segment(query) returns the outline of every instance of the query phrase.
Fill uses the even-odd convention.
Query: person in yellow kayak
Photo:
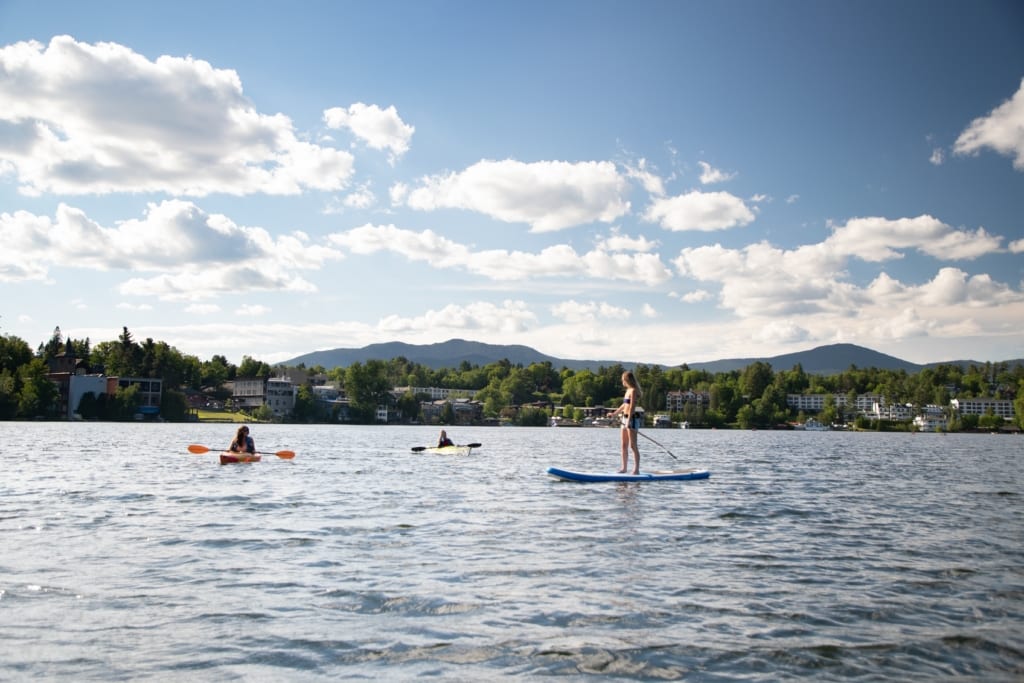
[[[249,428],[244,425],[238,428],[235,439],[231,443],[229,447],[229,451],[243,453],[255,453],[256,451],[253,438],[249,434]]]
[[[448,446],[455,446],[454,442],[450,439],[448,437],[445,430],[441,430],[439,436],[437,447],[440,448]]]

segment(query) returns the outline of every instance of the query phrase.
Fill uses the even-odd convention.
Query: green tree
[[[12,419],[17,416],[19,399],[18,384],[16,376],[7,367],[0,369],[0,419]]]
[[[520,426],[545,426],[549,423],[550,415],[543,409],[531,407],[524,407],[519,412],[517,422]]]
[[[56,417],[58,412],[58,404],[59,394],[57,386],[47,378],[48,368],[42,358],[33,358],[30,362],[20,368],[20,395],[18,403],[18,415],[23,418],[46,417]]]
[[[269,364],[254,359],[247,355],[243,356],[242,363],[238,366],[237,373],[237,377],[267,379],[273,372]]]
[[[99,412],[98,401],[96,394],[92,392],[87,392],[80,398],[78,406],[74,410],[84,419],[89,420],[96,419],[100,416]]]
[[[302,384],[297,388],[295,398],[295,403],[292,411],[291,418],[294,422],[305,423],[315,422],[317,415],[317,409],[315,397],[311,386],[307,384]]]
[[[33,356],[31,349],[25,341],[15,336],[3,335],[0,338],[0,370],[7,370],[11,373],[17,373],[22,366],[28,364],[31,360]]]
[[[737,412],[736,418],[738,426],[743,429],[751,429],[757,425],[755,409],[751,404],[744,404]]]
[[[139,385],[134,384],[124,387],[118,387],[112,399],[107,401],[107,418],[111,419],[124,421],[133,419],[141,404],[141,398],[139,395]]]
[[[188,414],[188,406],[186,395],[180,391],[166,389],[162,392],[160,410],[160,416],[167,421],[176,422],[184,422]]]
[[[740,378],[740,387],[743,394],[751,399],[757,398],[763,395],[765,390],[773,381],[773,373],[770,364],[760,361],[756,361],[745,368]]]
[[[396,407],[405,420],[410,421],[417,421],[420,419],[421,409],[420,399],[410,391],[406,391],[398,400]]]
[[[348,367],[345,374],[345,389],[350,401],[350,412],[354,421],[366,424],[374,423],[376,417],[377,406],[388,404],[391,387],[387,377],[387,369],[386,364],[378,360],[369,360],[365,365],[357,362]]]
[[[1014,406],[1016,423],[1019,428],[1024,429],[1024,380],[1019,380],[1017,387],[1017,396],[1014,402]]]

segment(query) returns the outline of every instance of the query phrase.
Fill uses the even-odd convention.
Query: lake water
[[[579,485],[550,479],[546,466],[608,471],[618,467],[618,431],[580,428],[452,428],[456,442],[484,444],[467,458],[412,453],[409,448],[436,440],[436,428],[254,425],[252,434],[261,451],[295,450],[293,461],[270,456],[256,464],[219,466],[215,454],[191,455],[185,447],[194,442],[220,449],[232,439],[232,425],[21,423],[0,423],[0,679],[265,681],[572,679],[726,681],[835,680],[934,680],[1021,681],[1024,668],[1024,438],[1015,436],[650,430],[641,442],[645,468],[707,467],[709,481]]]

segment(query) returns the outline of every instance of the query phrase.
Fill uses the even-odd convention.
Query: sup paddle
[[[434,447],[417,446],[411,448],[412,452],[422,452],[430,448],[436,448]],[[472,443],[468,444],[455,446],[458,447],[478,448],[483,445],[480,443]]]
[[[209,452],[211,449],[205,446],[196,444],[188,445],[189,452],[196,454],[203,454]],[[286,450],[281,450],[273,453],[273,455],[283,459],[292,459],[296,455],[294,451]],[[266,455],[266,452],[256,452],[260,455]]]
[[[667,453],[672,457],[677,460],[678,459],[670,450],[660,443],[639,430],[637,430],[637,433],[651,441],[663,449]]]

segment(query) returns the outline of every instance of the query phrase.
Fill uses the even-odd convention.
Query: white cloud
[[[298,139],[288,116],[260,114],[243,94],[238,74],[190,57],[163,56],[153,61],[117,43],[82,43],[69,36],[56,36],[45,46],[35,41],[15,43],[0,49],[0,163],[14,172],[25,195],[52,193],[69,195],[120,192],[163,192],[176,195],[203,196],[213,192],[241,195],[253,193],[296,194],[306,189],[337,190],[345,187],[353,172],[353,156],[345,151],[313,145]]]
[[[973,232],[955,229],[929,215],[922,215],[914,218],[890,219],[876,217],[856,218],[833,230],[833,234],[823,244],[841,255],[848,255],[872,262],[902,258],[900,250],[913,249],[943,260],[962,259],[971,260],[1000,250],[1002,238],[991,235],[981,228]]]
[[[602,247],[610,251],[626,251],[651,252],[658,246],[658,242],[650,240],[643,236],[638,236],[634,237],[621,234],[618,229],[613,228],[610,234],[602,243]]]
[[[555,161],[527,163],[512,160],[496,161],[485,160],[476,163],[460,173],[433,176],[422,179],[419,186],[409,192],[405,200],[408,206],[417,210],[430,211],[446,208],[455,208],[475,211],[505,222],[530,224],[532,232],[548,232],[597,221],[609,223],[629,212],[629,202],[624,199],[628,185],[611,162],[584,162],[574,163]]]
[[[253,317],[259,317],[267,314],[271,312],[270,308],[264,305],[258,304],[243,304],[234,311],[235,316],[250,318]]]
[[[222,308],[218,305],[210,303],[192,303],[185,306],[184,310],[188,313],[195,315],[210,315],[219,314]]]
[[[346,128],[372,149],[389,151],[389,159],[392,164],[408,151],[411,139],[415,131],[414,127],[405,123],[398,114],[396,109],[393,105],[383,109],[376,105],[358,102],[346,108],[336,107],[324,111],[323,120],[328,127],[334,129]]]
[[[360,209],[367,209],[374,205],[376,198],[374,194],[370,189],[369,184],[363,184],[358,187],[351,193],[345,196],[341,203],[347,208]]]
[[[718,169],[713,168],[710,164],[704,161],[697,161],[702,170],[700,176],[700,182],[705,185],[719,183],[731,180],[738,174],[734,173],[728,173]]]
[[[772,345],[801,343],[807,341],[810,337],[808,330],[793,321],[787,319],[771,320],[757,330],[752,339],[761,344],[768,344]]]
[[[585,277],[628,281],[654,285],[667,281],[672,275],[657,254],[608,252],[602,246],[580,255],[568,245],[554,245],[535,253],[500,249],[473,251],[430,230],[416,232],[399,228],[393,225],[376,226],[368,224],[357,228],[328,236],[328,244],[347,249],[356,254],[369,254],[385,251],[397,253],[412,261],[422,261],[438,268],[460,268],[496,281],[531,280],[544,277],[558,279]]]
[[[959,155],[976,154],[987,147],[1001,154],[1012,157],[1014,168],[1024,172],[1024,78],[1020,86],[1011,98],[997,107],[987,115],[976,119],[960,134],[954,145],[954,152]]]
[[[934,148],[929,158],[929,162],[934,165],[938,166],[942,165],[945,159],[945,151],[941,148]]]
[[[1024,238],[1013,241],[1009,244],[1008,248],[1010,252],[1016,254],[1020,253],[1024,253]]]
[[[486,334],[512,334],[526,331],[537,322],[537,318],[528,308],[526,303],[522,301],[506,300],[499,306],[489,302],[478,302],[463,306],[451,304],[439,310],[429,310],[423,316],[405,317],[395,315],[383,317],[377,325],[377,329],[394,335],[413,333],[430,332],[442,336],[470,331]]]
[[[148,205],[145,218],[123,221],[111,229],[98,224],[77,208],[60,203],[53,219],[24,212],[0,214],[0,243],[13,247],[0,252],[0,281],[45,280],[50,266],[108,271],[120,270],[152,273],[123,282],[117,289],[127,296],[154,296],[164,300],[197,300],[225,293],[274,290],[313,291],[314,287],[294,271],[318,269],[329,261],[344,258],[336,249],[310,244],[308,236],[300,232],[273,237],[263,228],[238,226],[221,214],[207,214],[190,202],[170,200]]]
[[[754,214],[741,199],[727,192],[705,192],[693,191],[686,194],[668,198],[656,198],[649,206],[643,217],[646,221],[659,223],[663,228],[673,231],[716,231],[749,224],[755,219]]]
[[[713,295],[705,289],[698,289],[694,291],[688,292],[678,297],[682,301],[686,303],[699,303],[711,299]]]
[[[634,165],[625,164],[625,177],[639,181],[642,187],[650,194],[656,196],[664,196],[665,192],[664,183],[661,177],[648,170],[646,159],[641,159]]]
[[[272,269],[272,264],[260,264],[231,266],[210,270],[188,268],[177,271],[164,273],[151,277],[132,278],[120,284],[116,290],[122,295],[154,297],[163,301],[199,301],[227,294],[260,291],[285,291],[307,293],[318,291],[314,285],[289,270]]]
[[[154,309],[150,304],[136,304],[125,302],[119,302],[116,306],[117,309],[131,311],[149,311]]]
[[[574,324],[599,320],[627,320],[631,315],[629,310],[603,302],[590,301],[585,303],[574,300],[570,300],[551,306],[550,310],[553,316],[564,322]]]

